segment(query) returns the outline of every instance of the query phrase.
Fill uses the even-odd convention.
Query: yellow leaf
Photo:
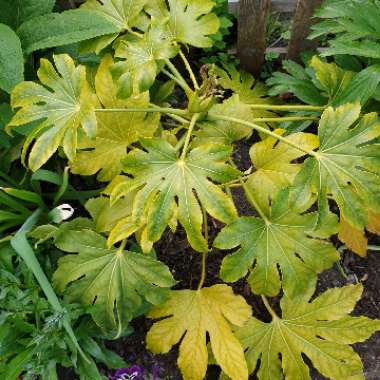
[[[369,211],[368,216],[368,222],[367,227],[366,227],[369,232],[374,233],[380,235],[380,213],[375,213],[371,211]]]
[[[354,227],[342,218],[341,217],[339,228],[339,232],[338,236],[341,241],[351,250],[357,254],[362,257],[367,257],[367,250],[368,242],[364,230],[360,230]]]
[[[173,291],[171,297],[165,304],[153,308],[147,316],[155,319],[167,317],[153,325],[147,335],[147,347],[156,354],[166,353],[183,338],[180,344],[179,350],[178,365],[185,380],[200,380],[205,377],[207,368],[208,356],[206,334],[208,333],[213,354],[217,362],[225,373],[233,380],[241,380],[248,379],[248,371],[242,347],[232,332],[230,323],[236,326],[242,326],[249,318],[251,314],[251,308],[241,296],[234,295],[232,289],[224,283],[196,291],[190,290],[183,290]]]
[[[121,172],[122,167],[121,160],[127,153],[127,147],[134,142],[138,141],[139,137],[151,137],[158,126],[160,117],[158,113],[152,114],[148,114],[144,112],[103,112],[97,114],[98,128],[96,139],[88,141],[80,147],[84,149],[78,153],[75,159],[71,163],[71,168],[73,173],[84,175],[92,175],[98,172],[98,180],[103,181],[109,181]],[[95,78],[96,93],[102,105],[107,109],[118,108],[143,108],[148,106],[149,102],[149,94],[146,92],[126,100],[121,100],[116,97],[117,89],[113,81],[110,71],[110,67],[113,63],[112,55],[106,55],[102,60]]]

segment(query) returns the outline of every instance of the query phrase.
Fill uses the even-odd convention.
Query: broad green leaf
[[[314,368],[326,378],[336,380],[350,379],[364,380],[363,366],[359,356],[349,345],[354,343],[366,341],[374,332],[380,330],[380,321],[370,319],[366,317],[352,317],[348,316],[361,296],[363,289],[361,285],[352,285],[341,288],[336,288],[328,290],[309,303],[309,298],[296,301],[284,296],[281,301],[282,317],[274,317],[271,323],[264,323],[253,317],[243,327],[238,329],[236,333],[244,348],[250,374],[259,366],[257,376],[259,380],[292,380],[296,379],[311,380],[311,376],[303,355],[310,359]]]
[[[24,79],[24,69],[23,54],[20,41],[16,33],[6,25],[0,23],[0,33],[1,37],[0,42],[0,89],[10,93],[15,86]]]
[[[9,128],[39,120],[39,122],[24,144],[24,154],[31,143],[36,140],[30,153],[29,160],[29,166],[34,172],[38,169],[52,156],[59,146],[62,146],[69,159],[73,159],[76,153],[78,128],[81,126],[89,137],[94,137],[96,133],[96,118],[94,110],[95,100],[86,80],[86,71],[84,66],[76,66],[71,58],[67,55],[55,55],[54,60],[57,70],[47,59],[41,59],[37,74],[42,85],[32,82],[23,82],[17,85],[12,93],[11,102],[13,108],[20,108],[9,124]]]
[[[80,8],[99,13],[111,23],[115,26],[115,32],[109,35],[97,38],[93,41],[94,49],[97,53],[117,38],[120,33],[132,30],[131,28],[143,26],[146,22],[143,11],[144,7],[148,0],[101,0],[100,2],[96,0],[87,0]]]
[[[184,290],[172,291],[170,299],[164,304],[153,308],[147,316],[151,319],[166,318],[155,323],[149,331],[146,339],[148,349],[157,354],[166,353],[180,341],[178,363],[180,369],[185,380],[201,380],[205,378],[208,361],[208,355],[206,334],[208,334],[213,355],[225,373],[233,380],[241,380],[248,379],[248,373],[242,348],[231,330],[231,325],[241,326],[247,321],[251,314],[251,308],[241,296],[234,295],[232,289],[225,284],[221,284],[195,291],[191,290]]]
[[[319,200],[319,208],[321,215],[318,225],[323,226],[325,217],[328,213],[327,197],[331,195],[338,205],[341,217],[348,223],[358,229],[363,229],[367,223],[367,216],[369,208],[375,212],[380,209],[380,199],[378,195],[378,188],[380,184],[380,156],[377,144],[371,142],[380,135],[380,124],[377,114],[371,113],[359,118],[361,109],[359,105],[348,104],[334,109],[330,107],[326,109],[322,116],[319,126],[318,133],[320,141],[320,147],[316,156],[310,157],[303,163],[303,167],[295,179],[292,194],[292,202],[299,205],[307,203],[313,193],[318,194]]]
[[[283,66],[289,74],[277,72],[266,83],[272,87],[269,92],[270,95],[276,95],[288,92],[293,92],[295,96],[307,104],[320,105],[328,104],[333,106],[337,106],[352,102],[359,102],[363,105],[374,95],[377,87],[380,82],[380,65],[373,65],[357,73],[340,68],[336,63],[328,63],[315,56],[314,56],[305,68],[291,61],[284,61]]]
[[[161,24],[154,22],[149,30],[144,34],[142,38],[126,39],[121,39],[117,44],[115,56],[125,60],[117,64],[119,70],[123,72],[118,83],[122,83],[129,74],[131,76],[132,86],[135,93],[146,91],[152,86],[156,77],[159,72],[158,62],[175,57],[178,52],[178,48],[174,46],[171,40]]]
[[[116,202],[112,206],[109,197],[102,196],[97,198],[93,198],[87,201],[85,205],[86,209],[90,214],[95,223],[95,227],[96,231],[100,233],[104,232],[108,232],[114,228],[119,221],[126,218],[130,216],[132,212],[133,199],[135,195],[134,193],[130,193],[128,196],[124,197]]]
[[[296,212],[289,207],[288,198],[288,191],[284,190],[273,200],[265,219],[254,217],[241,217],[222,229],[214,242],[215,248],[230,249],[240,246],[240,249],[223,259],[220,275],[223,280],[229,282],[234,282],[245,276],[249,272],[248,282],[254,293],[274,296],[278,294],[281,288],[281,282],[285,294],[293,296],[303,293],[309,294],[314,291],[317,279],[317,274],[330,267],[340,258],[334,247],[325,241],[311,237],[309,233],[314,227],[317,220],[317,213],[306,213]]]
[[[159,113],[153,113],[149,114],[142,112],[101,112],[96,115],[98,127],[97,134],[95,139],[86,141],[78,146],[83,151],[79,151],[75,158],[70,164],[72,172],[76,174],[87,175],[92,175],[99,172],[97,177],[99,181],[109,181],[121,172],[122,166],[121,161],[126,155],[127,149],[132,143],[137,142],[140,137],[152,137],[159,124]],[[114,61],[110,55],[106,55],[102,60],[95,78],[95,87],[97,95],[103,107],[108,109],[117,108],[148,108],[149,104],[149,94],[145,93],[127,100],[121,100],[116,97],[117,90],[109,70]]]
[[[94,305],[93,316],[97,324],[109,333],[116,332],[115,338],[121,335],[133,317],[135,311],[141,307],[143,299],[155,305],[164,302],[169,293],[169,289],[175,282],[168,268],[163,264],[150,256],[115,248],[108,249],[105,238],[92,230],[69,231],[60,240],[59,248],[65,251],[78,254],[65,256],[59,260],[58,268],[53,277],[54,283],[59,292],[63,292],[67,286],[66,294],[71,301],[79,301],[86,305]]]
[[[266,82],[270,88],[268,92],[269,96],[274,96],[290,92],[306,104],[317,105],[324,105],[328,102],[319,89],[312,80],[312,76],[309,71],[304,68],[300,65],[292,61],[285,61],[283,63],[283,68],[288,72],[275,72]]]
[[[311,38],[322,36],[328,36],[328,42],[330,46],[321,54],[326,55],[344,54],[372,58],[380,58],[380,22],[380,4],[376,1],[358,1],[354,0],[342,1],[333,0],[335,1],[326,1],[316,15],[324,20],[312,26]]]
[[[210,36],[218,31],[220,24],[218,17],[213,13],[211,11],[215,4],[215,2],[210,0],[168,0],[170,9],[169,26],[169,33],[175,40],[184,44],[188,44],[196,47],[203,48],[212,46],[212,40]]]
[[[207,243],[202,235],[203,216],[199,202],[207,213],[216,219],[226,223],[230,222],[236,218],[237,214],[232,200],[213,182],[224,183],[230,181],[238,176],[240,172],[225,163],[231,152],[231,148],[217,144],[207,144],[193,149],[184,159],[180,158],[178,152],[166,141],[159,139],[140,139],[141,144],[146,151],[137,149],[131,151],[123,161],[123,170],[134,178],[128,178],[114,189],[111,198],[116,200],[134,190],[138,191],[133,203],[133,223],[143,223],[147,220],[146,232],[148,240],[155,242],[159,239],[172,218],[178,204],[178,219],[186,231],[191,246],[197,251],[208,251]]]
[[[66,45],[90,39],[96,37],[117,32],[116,26],[99,13],[83,9],[67,10],[61,13],[54,13],[34,18],[23,23],[17,31],[19,36],[25,53],[29,54],[37,50]]]
[[[0,0],[0,7],[1,11],[0,16],[0,23],[6,24],[15,30],[24,22],[35,17],[51,13],[55,4],[55,0]]]
[[[306,154],[303,152],[283,142],[279,142],[273,137],[269,136],[262,141],[254,144],[249,151],[251,160],[255,170],[249,177],[247,184],[253,191],[255,196],[263,207],[267,206],[268,199],[273,199],[277,194],[280,189],[287,187],[292,184],[295,177],[303,165],[293,162]],[[313,150],[319,146],[319,141],[316,135],[308,133],[296,133],[286,136],[288,140],[306,150]],[[274,132],[282,135],[284,131],[279,129]]]

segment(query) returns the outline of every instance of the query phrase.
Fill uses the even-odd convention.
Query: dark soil
[[[318,294],[332,287],[339,287],[354,283],[362,283],[364,287],[364,293],[353,314],[367,316],[371,318],[380,318],[380,252],[373,252],[369,251],[366,259],[361,258],[349,251],[343,251],[340,268],[336,266],[320,275],[317,290]],[[189,247],[184,230],[180,229],[174,234],[167,232],[156,246],[159,258],[169,266],[174,276],[179,282],[176,288],[181,289],[186,288],[195,289],[199,280],[201,260],[200,255]],[[145,336],[152,322],[143,317],[133,321],[132,325],[135,329],[135,333],[129,337],[112,343],[112,347],[131,364],[137,363],[150,370],[155,364],[159,366],[162,379],[182,379],[176,363],[178,353],[176,348],[166,355],[153,356],[145,347]],[[359,353],[363,361],[367,380],[380,380],[380,332],[366,342],[354,345],[355,350]],[[233,285],[235,292],[244,296],[247,301],[252,307],[254,316],[264,321],[271,321],[260,297],[252,295],[244,279]],[[222,282],[218,276],[221,261],[226,253],[213,249],[208,256],[206,286]],[[234,157],[234,162],[242,171],[250,166],[248,151],[252,142],[239,142]],[[235,203],[241,215],[252,215],[253,211],[240,189],[234,189],[233,194]],[[213,220],[209,220],[210,234],[211,243],[222,226],[223,225]],[[207,379],[212,380],[218,378],[218,368],[210,366]],[[370,244],[380,246],[380,237],[370,236]],[[313,369],[311,371],[313,380],[326,379]],[[276,307],[277,300],[271,300]],[[257,379],[254,375],[250,379]]]

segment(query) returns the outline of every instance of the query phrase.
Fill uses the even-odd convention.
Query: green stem
[[[98,113],[105,112],[105,113],[112,112],[143,112],[147,113],[160,112],[166,114],[182,115],[186,115],[188,111],[179,109],[171,108],[166,108],[158,107],[156,108],[113,108],[95,109],[95,112],[100,112]]]
[[[306,121],[308,120],[315,121],[320,119],[316,117],[280,117],[278,118],[254,118],[250,120],[253,122],[282,122],[301,121]]]
[[[261,104],[253,104],[248,106],[250,107],[250,108],[259,110],[263,109],[264,110],[282,110],[286,111],[287,110],[291,110],[295,111],[298,110],[303,111],[301,110],[310,111],[318,111],[323,110],[327,107],[323,106],[319,106],[301,105],[281,105]]]
[[[178,115],[176,115],[172,113],[167,113],[166,115],[172,118],[172,119],[177,121],[183,124],[188,124],[190,123],[189,120],[186,119]],[[150,106],[155,109],[160,108],[160,107],[152,103],[151,102]]]
[[[250,202],[254,207],[260,216],[265,222],[267,225],[271,224],[270,220],[269,220],[264,212],[261,208],[259,204],[256,200],[250,189],[242,179],[240,179],[241,186],[242,186],[245,192],[247,197]]]
[[[201,271],[201,275],[197,290],[199,291],[203,287],[206,277],[206,266],[207,252],[202,252]],[[208,226],[208,222],[207,213],[204,207],[202,205],[203,218],[205,225],[205,238],[207,242],[207,246],[208,244],[209,235]]]
[[[192,90],[187,84],[185,79],[184,78],[177,69],[170,61],[169,59],[166,59],[165,62],[167,66],[176,78],[183,83],[183,85],[188,89],[184,91],[187,92],[191,93],[192,91]]]
[[[267,299],[263,294],[261,297],[266,308],[274,320],[279,318],[269,303]]]
[[[305,149],[290,140],[267,129],[247,121],[236,118],[220,115],[212,115],[211,117],[212,119],[229,121],[245,125],[253,129],[268,135],[293,147],[309,155],[313,156],[318,159],[318,153],[310,150]]]
[[[183,81],[179,79],[175,76],[166,70],[164,69],[161,70],[161,71],[172,80],[176,82],[186,93],[189,91],[191,91],[190,87]]]
[[[199,85],[197,81],[196,77],[190,65],[190,64],[182,50],[179,50],[179,52],[180,56],[183,61],[188,72],[193,83],[195,89],[198,90],[199,90]]]
[[[239,188],[241,186],[240,181],[241,180],[245,180],[247,179],[252,175],[250,174],[246,175],[245,175],[237,179],[223,184],[223,186],[225,186],[229,187],[236,184],[239,184]]]
[[[188,149],[191,137],[191,135],[198,118],[199,118],[200,114],[194,114],[191,120],[189,128],[187,132],[185,141],[183,149],[181,155],[180,159],[183,160],[184,160]]]

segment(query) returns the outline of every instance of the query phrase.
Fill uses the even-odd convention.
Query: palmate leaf
[[[176,344],[181,341],[179,349],[178,365],[185,380],[201,380],[205,377],[208,363],[208,352],[206,342],[206,334],[208,333],[213,354],[217,362],[228,376],[234,380],[241,380],[248,379],[248,373],[243,350],[238,341],[231,330],[231,325],[241,326],[247,321],[251,314],[251,309],[243,297],[234,295],[232,289],[225,284],[221,284],[195,291],[191,290],[184,290],[172,291],[170,299],[164,304],[153,308],[149,313],[147,317],[155,319],[166,317],[167,318],[155,323],[149,331],[146,339],[148,349],[155,353],[167,353]]]
[[[72,160],[75,156],[77,145],[77,138],[78,128],[81,126],[87,135],[91,138],[95,137],[97,124],[94,109],[96,102],[86,80],[85,66],[76,66],[69,55],[55,55],[54,60],[57,71],[48,60],[42,59],[37,74],[39,79],[44,86],[33,82],[23,82],[17,85],[12,93],[11,100],[12,108],[20,108],[8,125],[8,129],[34,121],[40,121],[24,144],[24,156],[31,143],[36,140],[30,153],[29,160],[29,167],[34,171],[38,169],[52,156],[59,146],[62,146],[67,156]]]
[[[128,97],[131,91],[137,93],[148,90],[152,86],[159,71],[159,62],[175,57],[178,52],[178,48],[173,45],[173,42],[162,24],[154,21],[148,31],[140,38],[135,37],[134,39],[129,38],[118,41],[115,56],[124,60],[116,64],[114,71],[122,73],[118,81],[120,87],[122,88],[121,95]]]
[[[308,366],[304,361],[303,354],[307,356],[318,371],[327,378],[335,380],[349,379],[364,380],[363,367],[359,356],[348,344],[365,341],[376,331],[380,330],[380,321],[362,317],[348,317],[362,293],[362,285],[352,285],[341,288],[337,288],[328,290],[309,303],[309,296],[302,300],[294,301],[284,296],[281,301],[282,318],[274,317],[271,323],[264,323],[252,317],[247,324],[237,330],[236,333],[244,348],[250,374],[254,371],[260,359],[260,368],[257,374],[259,380],[292,380],[296,379],[311,380]]]
[[[84,151],[79,151],[75,158],[70,164],[72,172],[76,174],[87,175],[92,175],[99,172],[97,177],[99,181],[109,181],[121,172],[122,167],[121,159],[125,157],[127,151],[127,147],[134,142],[138,141],[139,137],[151,137],[154,133],[159,124],[159,114],[147,114],[143,112],[124,113],[122,112],[107,112],[96,114],[98,126],[96,138],[93,140],[89,139],[78,147]],[[113,63],[113,59],[110,55],[106,55],[102,60],[97,72],[95,79],[95,83],[96,93],[102,105],[107,109],[118,108],[147,108],[149,104],[149,93],[144,93],[127,100],[121,100],[116,97],[117,90],[109,70]]]
[[[331,105],[336,106],[351,102],[359,102],[363,105],[373,96],[380,81],[380,69],[379,65],[373,65],[365,69],[358,73],[342,69],[335,63],[328,63],[315,56],[308,63],[306,68],[292,61],[283,61],[283,67],[289,73],[276,72],[266,83],[271,87],[268,94],[272,96],[290,92],[307,104],[318,105]]]
[[[357,0],[341,1],[334,0],[332,1],[326,1],[319,11],[315,14],[324,20],[312,26],[312,32],[309,38],[315,38],[321,36],[327,36],[335,35],[327,40],[330,46],[321,53],[326,56],[332,55],[343,54],[359,56],[371,58],[380,58],[380,23],[380,4],[376,1],[355,1]]]
[[[253,191],[255,197],[265,209],[268,204],[268,199],[273,199],[281,189],[285,188],[291,185],[295,177],[303,165],[293,162],[306,154],[303,152],[270,136],[261,141],[254,144],[249,151],[250,157],[255,170],[249,177],[247,184]],[[294,133],[286,137],[288,140],[307,150],[313,150],[319,146],[319,141],[316,135],[308,133]],[[282,135],[284,131],[278,128],[275,133]]]
[[[115,40],[118,36],[121,33],[132,30],[132,28],[137,27],[143,28],[150,21],[146,20],[147,16],[143,11],[144,7],[148,0],[88,0],[80,7],[83,9],[90,10],[100,14],[114,25],[115,29],[114,33],[94,39],[87,46],[91,46],[95,51],[97,53]]]
[[[134,190],[138,191],[133,203],[132,215],[134,223],[147,222],[146,233],[147,239],[154,242],[159,240],[166,227],[175,216],[185,229],[191,246],[198,251],[208,251],[207,243],[202,234],[203,216],[199,201],[209,215],[227,224],[236,218],[237,212],[231,199],[215,184],[211,180],[220,183],[231,181],[241,173],[226,163],[232,148],[217,144],[207,144],[193,149],[184,159],[180,158],[178,152],[165,140],[155,139],[141,139],[140,141],[145,151],[137,149],[129,153],[123,161],[123,170],[134,178],[127,178],[113,190],[111,199],[116,200]]]
[[[168,268],[159,261],[150,256],[115,248],[107,249],[106,238],[93,231],[83,229],[79,231],[71,230],[60,236],[58,247],[67,252],[78,253],[74,255],[66,255],[59,260],[58,267],[52,278],[56,287],[62,293],[67,286],[66,294],[71,301],[78,301],[86,305],[94,305],[93,317],[96,323],[107,333],[114,333],[116,338],[122,334],[135,313],[142,305],[143,299],[153,304],[159,304],[165,301],[169,293],[169,289],[175,282]]]
[[[168,0],[169,8],[169,33],[175,41],[201,48],[211,47],[213,42],[209,36],[214,34],[218,31],[220,24],[218,17],[213,13],[211,11],[215,4],[214,1],[208,0]]]
[[[318,227],[322,226],[330,214],[328,208],[327,199],[330,194],[339,207],[341,217],[352,226],[360,230],[364,228],[367,223],[368,210],[375,212],[380,211],[380,199],[378,195],[378,189],[380,185],[380,157],[378,144],[372,142],[380,133],[380,124],[377,114],[373,113],[367,114],[360,118],[360,105],[347,104],[336,109],[330,107],[326,109],[322,116],[318,131],[320,146],[316,156],[310,157],[304,162],[301,170],[294,181],[294,188],[292,192],[292,203],[299,205],[306,204],[314,194],[318,194],[320,217],[318,223]]]
[[[289,190],[282,190],[273,201],[266,215],[267,220],[255,217],[241,217],[222,229],[214,242],[215,248],[230,249],[240,246],[239,250],[224,258],[221,266],[220,275],[223,280],[229,282],[234,282],[245,276],[249,272],[248,282],[254,293],[274,296],[278,294],[281,288],[281,281],[285,295],[294,296],[302,292],[306,294],[314,291],[317,279],[317,274],[330,267],[339,259],[339,255],[331,244],[319,239],[312,238],[308,233],[314,228],[317,218],[317,213],[302,213],[307,209],[295,211],[289,207],[288,198]],[[279,271],[281,271],[282,280]]]

